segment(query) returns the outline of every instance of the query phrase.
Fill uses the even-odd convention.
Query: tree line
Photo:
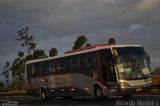
[[[14,89],[24,89],[26,87],[24,81],[25,81],[24,77],[25,73],[25,63],[30,60],[37,59],[45,58],[55,56],[57,55],[57,50],[56,48],[52,48],[49,52],[49,56],[47,56],[47,55],[44,50],[37,49],[36,47],[36,43],[34,38],[33,35],[30,35],[28,26],[24,28],[20,29],[18,32],[16,40],[17,40],[22,48],[24,48],[24,51],[18,51],[17,54],[17,58],[14,59],[12,63],[11,64],[8,60],[6,63],[3,68],[3,70],[2,75],[3,75],[5,79],[5,83],[0,82],[0,88],[3,88],[5,85],[5,88]],[[12,80],[10,84],[9,82],[9,73],[13,74],[12,75]]]

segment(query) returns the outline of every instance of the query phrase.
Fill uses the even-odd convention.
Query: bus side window
[[[86,54],[83,54],[79,55],[79,68],[80,70],[85,72],[86,66],[85,60]]]
[[[62,71],[66,72],[68,69],[67,70],[67,65],[68,61],[67,63],[67,58],[62,58],[59,60],[59,64],[60,70],[58,71]]]
[[[27,74],[27,77],[31,77],[32,75],[32,66],[33,65],[29,64],[26,66],[27,72],[26,70]]]
[[[86,60],[86,64],[87,68],[95,68],[96,66],[96,56],[95,52],[91,52],[93,53],[90,53],[86,55],[86,59],[84,60]]]
[[[78,60],[76,61],[78,61],[77,66],[78,66],[77,70],[82,73],[90,75],[92,75],[94,71],[95,72],[97,70],[96,57],[96,52],[87,52],[89,53],[84,53],[77,56]]]
[[[35,68],[35,64],[32,64],[32,67],[31,76],[35,76],[36,73]]]
[[[54,62],[54,68],[56,71],[57,72],[66,72],[67,68],[66,70],[66,59],[64,58],[59,58],[61,59],[56,59]]]
[[[71,56],[70,59],[70,70],[72,71],[76,71],[78,68],[78,56]]]
[[[69,64],[69,58],[67,57],[63,59],[64,63],[63,61],[63,67],[65,72],[68,72]]]
[[[56,61],[53,60],[49,61],[49,72],[51,73],[56,72],[55,66],[55,62]]]
[[[41,61],[39,64],[39,73],[42,73],[44,68],[43,69],[43,65]]]
[[[39,63],[35,63],[34,65],[35,69],[35,74],[36,76],[39,75],[40,72],[39,67]]]
[[[42,72],[40,73],[43,75],[50,73],[49,72],[49,62],[47,61],[43,63],[43,68],[44,68]]]
[[[58,59],[56,59],[55,64],[56,72],[60,72],[62,70],[60,66],[60,60]]]
[[[46,62],[42,62],[36,63],[36,68],[35,66],[36,70],[36,75],[46,75],[49,71],[49,65],[47,60]]]

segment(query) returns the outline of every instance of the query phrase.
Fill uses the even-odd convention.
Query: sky
[[[17,57],[17,51],[25,51],[16,40],[19,30],[27,26],[29,27],[29,33],[34,37],[37,44],[37,49],[45,50],[47,54],[51,48],[57,48],[59,54],[63,54],[63,52],[71,49],[77,37],[81,35],[86,35],[88,42],[92,44],[101,43],[107,43],[109,38],[114,37],[118,44],[139,44],[144,46],[145,50],[149,53],[151,60],[151,65],[152,69],[153,69],[160,65],[160,41],[159,43],[160,37],[160,0],[0,0],[0,63],[0,75],[7,60],[11,62]]]

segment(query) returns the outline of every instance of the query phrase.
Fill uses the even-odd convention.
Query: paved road
[[[117,106],[121,105],[122,106],[129,106],[127,105],[134,106],[160,106],[160,96],[136,96],[131,99],[123,99],[120,97],[114,97],[107,100],[97,100],[90,98],[75,98],[72,100],[65,100],[61,98],[51,100],[47,101],[41,101],[40,98],[26,98],[8,99],[1,100],[1,101],[0,105],[3,106],[113,106],[111,105]]]

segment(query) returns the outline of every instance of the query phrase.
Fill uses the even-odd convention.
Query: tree
[[[108,44],[116,44],[116,42],[114,38],[110,38],[108,41]]]
[[[12,69],[12,81],[11,86],[16,88],[20,88],[20,89],[25,87],[24,83],[25,79],[24,80],[25,68],[25,63],[29,60],[37,59],[41,58],[45,58],[48,57],[43,50],[38,50],[40,49],[35,50],[36,46],[36,43],[32,35],[29,34],[29,30],[28,27],[25,27],[18,31],[18,36],[16,40],[20,42],[21,46],[27,51],[27,56],[24,52],[18,51],[18,57],[14,59],[13,63],[12,64],[11,71]],[[6,72],[2,73],[7,76]],[[5,70],[7,70],[6,67]]]
[[[2,82],[0,82],[0,90],[4,88],[4,83]]]
[[[12,64],[12,79],[17,83],[17,87],[20,88],[22,88],[24,83],[24,78],[25,68],[25,64],[24,53],[19,51],[18,54],[18,58],[15,59]]]
[[[29,35],[29,31],[28,27],[24,27],[26,28],[22,28],[22,29],[18,31],[18,35],[17,40],[21,42],[21,46],[26,48],[26,49],[29,55],[31,52],[32,51],[35,49],[36,45],[35,41],[32,35]]]
[[[32,59],[39,59],[48,57],[43,50],[40,50],[38,49],[34,51],[32,57]]]
[[[33,55],[32,54],[28,54],[27,56],[26,54],[25,61],[33,60]]]
[[[74,46],[72,47],[73,51],[74,49],[78,49],[83,47],[87,41],[87,39],[83,34],[82,36],[78,36],[77,40],[74,42]]]
[[[56,48],[52,48],[49,52],[49,55],[50,57],[57,56],[57,49]]]
[[[16,40],[20,42],[21,46],[25,48],[27,52],[28,53],[26,57],[25,58],[25,54],[24,53],[19,51],[18,53],[18,57],[13,61],[12,66],[12,78],[16,83],[18,87],[18,88],[22,88],[24,84],[24,80],[25,66],[25,62],[28,60],[32,59],[32,55],[31,53],[35,50],[36,46],[35,40],[34,40],[33,36],[29,34],[29,30],[28,27],[25,27],[18,31],[18,36]]]
[[[4,75],[5,79],[5,86],[8,87],[9,85],[9,73],[11,69],[10,65],[11,64],[7,61],[3,69],[2,75]]]
[[[20,51],[18,51],[18,57],[23,58],[24,57],[24,53]]]

